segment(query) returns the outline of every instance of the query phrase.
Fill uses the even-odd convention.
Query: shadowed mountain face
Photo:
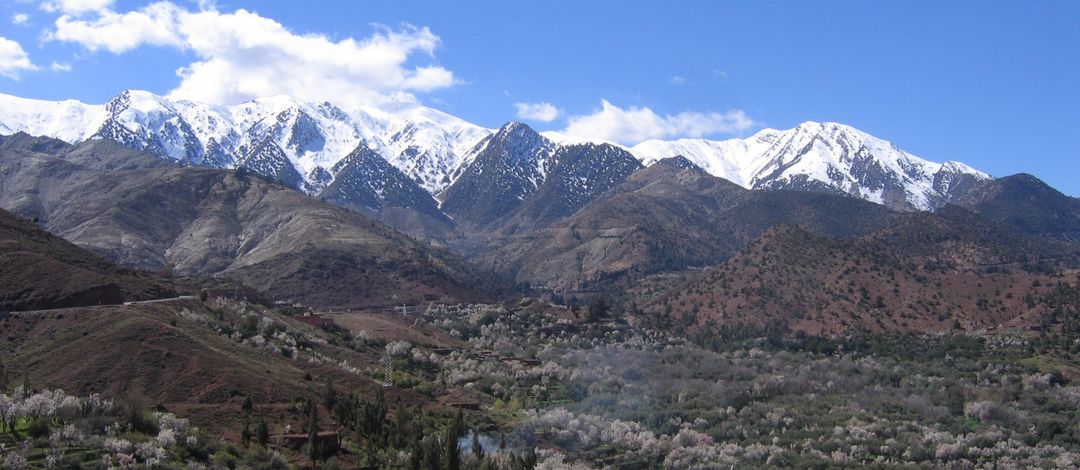
[[[440,195],[443,210],[460,223],[499,229],[535,228],[570,215],[587,204],[608,189],[623,181],[641,165],[634,156],[622,148],[607,144],[557,145],[524,124],[509,123],[477,146],[475,158],[465,167],[452,185]]]
[[[361,145],[331,168],[336,177],[319,195],[321,199],[341,206],[374,213],[393,208],[401,208],[410,209],[445,224],[450,223],[438,207],[435,200],[425,191],[407,176],[365,145]]]
[[[609,144],[583,144],[560,147],[551,157],[555,163],[540,186],[513,215],[503,222],[503,226],[509,227],[534,228],[543,226],[569,216],[586,206],[609,189],[623,182],[634,172],[642,168],[641,164],[628,152]]]
[[[1018,174],[979,184],[965,192],[955,203],[971,210],[990,220],[1012,227],[1025,233],[1071,242],[1080,242],[1080,200],[1063,194],[1031,175],[1025,174]]]
[[[0,311],[13,310],[46,309],[103,304],[116,304],[126,301],[175,297],[178,293],[169,282],[132,269],[120,267],[101,257],[40,229],[35,223],[0,209]]]
[[[478,144],[478,152],[470,163],[455,175],[456,179],[440,196],[443,211],[457,220],[481,225],[493,222],[516,209],[539,188],[552,164],[551,155],[556,145],[524,124],[510,123],[501,128],[497,133],[486,138]]]
[[[1035,302],[1055,285],[1053,273],[1065,265],[1076,265],[1078,248],[1035,238],[995,224],[961,209],[948,207],[937,214],[900,214],[892,224],[852,239],[834,239],[816,235],[796,226],[782,225],[769,230],[725,262],[702,273],[655,301],[647,310],[689,327],[779,323],[814,334],[840,334],[863,332],[978,330],[1035,325],[1046,313],[1046,306]]]
[[[151,157],[133,156],[121,170],[106,171],[99,168],[116,166],[119,159],[93,157],[105,143],[95,140],[74,148],[51,140],[21,138],[22,144],[5,138],[0,156],[0,206],[26,216],[37,217],[48,230],[89,249],[125,264],[150,270],[167,270],[184,275],[218,275],[242,281],[275,298],[293,300],[316,306],[387,304],[428,294],[450,300],[481,299],[488,280],[459,257],[417,242],[363,215],[330,205],[246,172],[202,168],[162,166]]]

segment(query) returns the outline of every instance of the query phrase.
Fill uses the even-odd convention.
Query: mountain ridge
[[[305,103],[286,96],[262,98],[232,106],[216,106],[181,100],[173,101],[144,91],[126,90],[102,105],[90,105],[71,100],[56,102],[26,99],[0,94],[0,132],[21,132],[58,138],[72,144],[95,138],[108,138],[182,164],[229,168],[243,165],[315,196],[337,177],[332,168],[360,145],[367,146],[432,196],[441,197],[475,162],[484,142],[498,132],[416,103],[389,103],[346,110],[329,103]],[[606,144],[625,149],[645,166],[680,154],[712,174],[751,189],[796,190],[837,193],[863,198],[896,210],[933,210],[961,195],[973,185],[993,179],[988,175],[960,162],[934,163],[903,151],[890,142],[838,123],[808,121],[788,130],[763,129],[747,139],[646,141],[630,147],[548,131],[536,133],[553,149],[585,144]]]

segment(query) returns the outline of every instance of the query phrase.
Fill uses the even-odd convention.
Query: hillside
[[[248,172],[192,167],[137,165],[148,158],[136,156],[126,168],[103,170],[98,168],[117,164],[92,159],[93,148],[102,144],[95,140],[75,147],[47,139],[27,139],[20,145],[5,145],[0,153],[0,206],[27,217],[37,217],[47,230],[127,266],[182,275],[220,276],[244,282],[274,298],[321,306],[385,305],[405,301],[414,302],[424,295],[453,300],[485,299],[485,289],[492,281],[457,256],[413,240],[365,216],[317,200]]]
[[[1014,228],[1025,233],[1065,241],[1080,242],[1080,199],[1070,197],[1054,189],[1032,175],[1018,174],[986,182],[968,190],[962,196],[957,198],[954,203],[969,209],[988,219]]]
[[[176,297],[178,289],[168,280],[154,277],[132,269],[119,267],[103,258],[40,229],[35,223],[0,209],[0,311],[46,309],[103,304],[118,304],[126,301]]]
[[[883,207],[853,198],[828,194],[790,191],[752,191],[708,174],[685,159],[674,157],[635,172],[624,182],[614,187],[571,216],[540,230],[491,240],[492,249],[478,257],[487,265],[515,276],[517,281],[558,291],[608,290],[652,273],[712,265],[722,261],[773,225],[784,223],[799,224],[817,233],[840,236],[863,233],[888,223],[895,215]]]
[[[960,209],[949,208],[936,214],[910,214],[899,218],[894,224],[852,239],[836,239],[815,235],[792,225],[782,225],[767,231],[761,237],[717,267],[708,270],[654,302],[647,310],[688,327],[781,324],[813,334],[923,332],[959,330],[973,331],[1038,325],[1047,308],[1036,301],[1052,287],[1060,270],[1077,267],[1077,249],[1024,236],[1008,228],[1002,228]]]

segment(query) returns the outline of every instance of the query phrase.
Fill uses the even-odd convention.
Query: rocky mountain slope
[[[542,184],[550,167],[555,166],[551,156],[556,148],[555,144],[522,123],[509,123],[477,145],[475,155],[468,165],[461,167],[460,174],[455,175],[454,181],[440,196],[442,209],[452,217],[465,219],[478,224],[489,223],[509,213]]]
[[[771,192],[746,190],[733,183],[710,175],[683,158],[672,158],[636,171],[624,182],[608,190],[596,200],[570,216],[542,229],[492,238],[490,250],[479,257],[486,265],[515,276],[517,281],[560,291],[606,290],[652,273],[680,270],[719,263],[774,225],[784,223],[799,224],[817,233],[838,236],[858,234],[880,227],[891,221],[895,214],[881,206],[857,199],[830,194],[786,191]]]
[[[0,206],[28,217],[38,217],[45,229],[128,266],[187,275],[217,275],[241,281],[277,299],[294,300],[317,306],[388,304],[429,294],[439,298],[464,300],[484,298],[483,288],[489,280],[457,256],[409,238],[365,216],[314,199],[246,171],[162,166],[160,160],[141,153],[128,158],[125,169],[100,170],[114,163],[93,158],[106,145],[129,151],[114,143],[94,140],[74,147],[55,140],[21,136],[5,139],[0,152]]]

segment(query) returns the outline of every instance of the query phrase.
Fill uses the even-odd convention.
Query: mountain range
[[[376,212],[389,207],[410,207],[439,219],[438,210],[420,196],[426,193],[446,207],[445,215],[468,214],[468,202],[454,202],[454,195],[471,192],[453,186],[469,187],[481,172],[513,177],[500,192],[490,196],[520,198],[537,188],[556,165],[555,152],[582,154],[569,148],[587,145],[605,152],[623,151],[645,167],[665,158],[681,155],[710,173],[748,189],[784,189],[838,193],[855,196],[899,210],[935,210],[973,185],[992,177],[960,162],[936,163],[911,155],[891,143],[842,124],[807,122],[788,130],[765,129],[745,139],[721,140],[687,139],[671,141],[649,140],[629,148],[593,139],[572,138],[555,132],[536,133],[519,122],[494,131],[415,103],[396,103],[344,109],[328,102],[306,103],[284,96],[265,98],[227,107],[169,99],[143,91],[125,90],[101,106],[72,101],[50,102],[0,95],[0,135],[18,132],[53,137],[72,144],[103,137],[181,164],[225,168],[243,167],[297,189],[350,206]],[[355,157],[377,155],[390,164]],[[389,193],[374,180],[390,182]]]
[[[904,301],[940,297],[953,287],[971,292],[946,310],[969,312],[992,284],[954,284],[987,274],[970,268],[1020,270],[1002,278],[1013,286],[1075,269],[1080,227],[1080,202],[1025,174],[994,178],[958,162],[932,163],[846,125],[808,122],[787,131],[764,130],[747,139],[648,141],[632,147],[538,131],[514,121],[492,131],[416,104],[399,104],[345,111],[330,104],[307,104],[279,96],[227,108],[172,101],[143,92],[127,91],[100,107],[71,101],[55,103],[0,96],[0,148],[0,206],[81,247],[128,267],[182,276],[213,277],[247,285],[271,298],[320,307],[382,306],[427,300],[470,301],[500,298],[516,288],[562,296],[625,295],[650,313],[661,314],[671,305],[697,304],[697,316],[678,319],[689,325],[723,321],[754,322],[793,311],[808,312],[802,329],[832,334],[855,329],[932,329],[959,321],[968,329],[1007,323],[1011,301],[963,318],[943,313],[940,305]],[[867,310],[880,309],[879,296],[890,311],[916,320],[865,318]],[[760,283],[794,292],[829,287],[815,295],[778,296]],[[948,268],[935,274],[910,274],[928,266]],[[852,264],[875,274],[853,278]],[[792,270],[762,270],[773,265],[792,265]]]

